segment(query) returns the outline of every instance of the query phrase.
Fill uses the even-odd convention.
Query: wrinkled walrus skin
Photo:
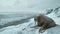
[[[51,19],[51,18],[41,14],[34,16],[35,26],[37,26],[41,27],[39,30],[40,33],[42,33],[47,29],[53,27],[57,26],[56,25],[53,19]]]

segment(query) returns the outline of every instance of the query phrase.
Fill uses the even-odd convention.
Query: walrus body
[[[46,29],[53,27],[57,26],[56,25],[55,23],[51,18],[41,14],[37,15],[34,17],[34,19],[36,26],[37,26],[41,27],[39,31],[39,32],[43,33]]]

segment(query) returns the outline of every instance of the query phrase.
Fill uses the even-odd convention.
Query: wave
[[[0,14],[1,19],[0,20],[0,29],[8,26],[16,25],[24,23],[29,21],[29,19],[34,18],[29,15],[28,14],[26,15],[14,14],[10,14],[6,15],[4,14]]]

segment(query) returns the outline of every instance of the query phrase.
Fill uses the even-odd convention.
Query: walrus
[[[43,33],[46,29],[48,29],[52,27],[55,27],[57,25],[52,18],[49,17],[42,14],[41,14],[34,16],[35,26],[38,26],[42,28],[39,29],[39,33]]]

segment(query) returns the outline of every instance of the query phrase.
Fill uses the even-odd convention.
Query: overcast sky
[[[60,0],[0,0],[0,12],[26,12],[27,11],[28,12],[29,11],[33,12],[36,11],[34,12],[39,11],[49,8],[55,8],[60,6]]]

